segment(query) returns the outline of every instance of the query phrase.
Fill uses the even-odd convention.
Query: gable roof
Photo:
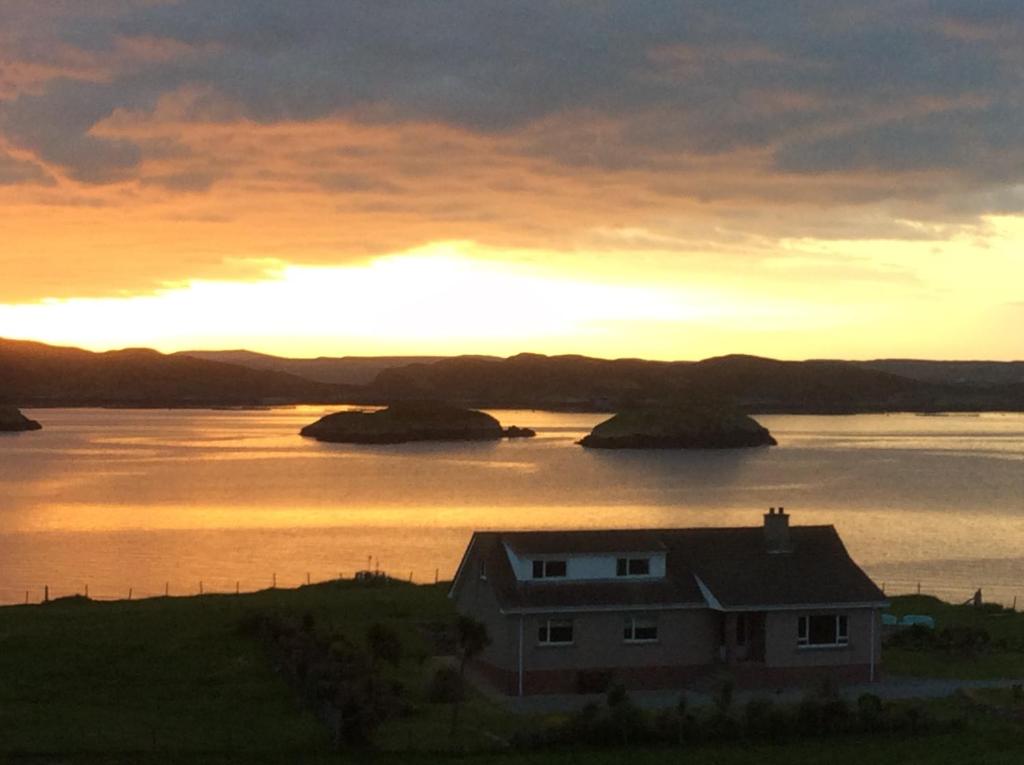
[[[833,605],[884,605],[886,597],[850,557],[834,526],[798,526],[790,528],[791,550],[783,553],[767,551],[762,526],[745,528],[642,529],[563,531],[491,531],[474,533],[469,548],[485,563],[488,579],[503,610],[518,611],[573,609],[707,607],[723,610],[762,610]],[[517,580],[504,545],[520,555],[666,552],[666,576],[662,579],[587,580],[581,581]],[[453,593],[464,575],[465,557],[451,589]]]

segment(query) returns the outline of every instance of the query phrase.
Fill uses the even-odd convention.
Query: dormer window
[[[532,566],[533,579],[554,578],[563,578],[567,576],[567,560],[534,560]]]
[[[635,576],[650,576],[650,557],[621,557],[617,559],[616,575],[620,577]]]

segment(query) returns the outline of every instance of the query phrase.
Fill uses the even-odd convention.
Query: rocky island
[[[728,407],[683,405],[627,410],[599,424],[578,443],[585,447],[607,449],[725,449],[777,445],[776,441],[767,430],[752,418]]]
[[[17,432],[38,430],[42,428],[41,424],[34,420],[25,417],[17,408],[10,406],[0,406],[0,432]]]
[[[385,409],[373,412],[351,411],[333,413],[301,429],[300,435],[326,442],[375,444],[394,444],[417,441],[483,441],[534,436],[534,430],[514,426],[504,429],[494,417],[482,412],[443,404],[404,402],[394,404]]]

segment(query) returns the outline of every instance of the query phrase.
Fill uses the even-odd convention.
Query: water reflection
[[[535,439],[481,443],[374,446],[323,444],[297,436],[298,430],[326,412],[322,406],[256,411],[42,410],[29,413],[46,427],[29,438],[0,439],[0,588],[20,595],[32,583],[90,582],[94,591],[129,576],[140,592],[201,579],[249,582],[266,579],[268,567],[293,572],[352,570],[369,554],[421,579],[451,574],[472,528],[533,527],[751,525],[768,505],[786,505],[798,523],[836,524],[857,559],[881,577],[934,579],[942,571],[966,586],[1018,575],[1024,516],[1024,415],[995,414],[972,418],[895,415],[836,417],[761,416],[780,442],[780,447],[737,451],[643,452],[585,450],[573,444],[606,415],[496,411],[500,421],[537,429]]]

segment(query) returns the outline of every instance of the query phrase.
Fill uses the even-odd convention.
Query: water
[[[493,412],[504,423],[536,428],[536,439],[484,443],[377,446],[322,444],[297,436],[298,429],[327,411],[316,406],[262,411],[40,410],[27,413],[45,424],[43,432],[0,435],[0,602],[38,601],[49,584],[51,597],[88,590],[93,598],[198,592],[248,590],[321,580],[379,565],[393,575],[425,582],[451,576],[473,528],[754,525],[767,507],[785,505],[795,523],[836,524],[853,556],[890,592],[922,587],[952,599],[965,599],[980,585],[988,596],[1008,602],[1019,592],[1024,604],[1024,414],[940,415],[760,416],[780,442],[776,448],[717,452],[614,452],[586,450],[573,444],[605,415],[512,411]]]

